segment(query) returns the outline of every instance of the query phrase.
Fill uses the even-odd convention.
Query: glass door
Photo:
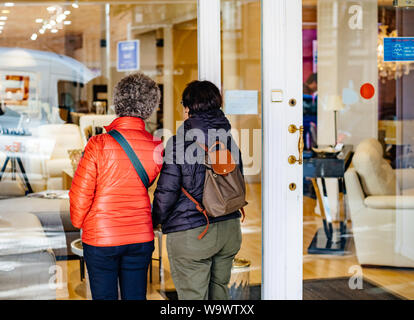
[[[131,72],[142,72],[156,81],[162,91],[162,103],[146,123],[147,129],[151,134],[163,128],[174,134],[177,122],[182,121],[183,109],[180,103],[182,91],[190,81],[197,79],[197,1],[90,1],[18,1],[0,4],[0,261],[0,299],[91,299],[88,274],[79,249],[80,231],[72,226],[70,219],[68,191],[81,154],[90,136],[103,132],[103,127],[110,124],[115,118],[112,101],[112,89],[119,80]],[[154,260],[150,270],[147,299],[162,299],[175,290],[170,271],[165,242],[160,235],[155,242]],[[150,189],[151,197],[156,185]]]
[[[303,91],[304,159],[303,168],[303,300],[324,299],[413,299],[414,263],[414,208],[413,204],[414,170],[413,141],[414,131],[413,121],[414,49],[414,7],[407,1],[366,0],[362,1],[307,0],[302,3]]]

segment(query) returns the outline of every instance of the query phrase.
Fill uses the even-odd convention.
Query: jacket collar
[[[118,117],[109,125],[104,127],[107,132],[108,132],[114,129],[121,129],[140,130],[145,130],[145,123],[142,119],[135,117]]]
[[[184,123],[185,130],[196,129],[194,128],[200,129],[207,133],[209,129],[223,129],[227,131],[231,129],[231,125],[225,115],[221,109],[216,109],[208,112],[201,113],[195,114],[188,118]]]

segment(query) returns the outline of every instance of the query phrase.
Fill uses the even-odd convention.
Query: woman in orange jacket
[[[148,118],[160,103],[160,90],[153,80],[143,74],[132,74],[121,80],[117,85],[114,92],[114,106],[118,118],[105,128],[107,133],[95,136],[89,140],[75,174],[70,191],[70,212],[73,225],[82,229],[82,239],[84,250],[84,256],[88,271],[93,299],[118,300],[118,280],[122,299],[146,299],[147,272],[154,248],[154,237],[151,214],[151,205],[146,186],[134,166],[125,150],[109,132],[119,132],[130,146],[142,165],[148,177],[147,183],[152,183],[159,174],[162,164],[162,142],[146,131],[144,120]]]

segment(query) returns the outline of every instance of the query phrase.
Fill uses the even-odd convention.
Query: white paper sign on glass
[[[226,90],[225,93],[225,110],[226,114],[235,115],[239,115],[258,114],[258,90]]]

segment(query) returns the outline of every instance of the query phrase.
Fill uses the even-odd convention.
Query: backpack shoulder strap
[[[186,195],[186,197],[194,203],[198,211],[203,214],[207,221],[207,225],[203,232],[198,236],[198,239],[201,240],[207,232],[209,227],[210,222],[208,217],[207,212],[194,197],[192,197],[190,193],[184,188],[183,187],[181,188],[182,192]]]
[[[128,156],[145,187],[148,189],[150,184],[148,175],[143,166],[141,162],[132,148],[128,142],[122,135],[121,133],[116,130],[111,130],[111,131],[107,133],[112,136],[119,144]]]

